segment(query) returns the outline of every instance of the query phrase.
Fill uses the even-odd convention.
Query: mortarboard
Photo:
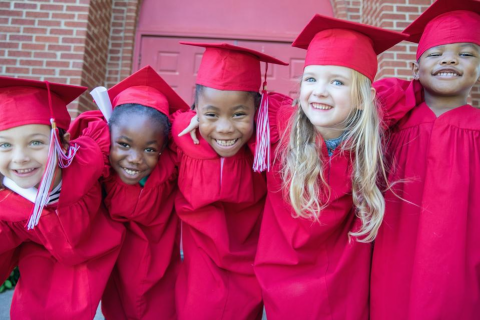
[[[457,43],[474,43],[480,46],[480,1],[466,0],[437,0],[402,32],[409,34],[408,41],[419,43],[416,56],[417,61],[425,51],[433,47],[446,44]]]
[[[407,38],[407,35],[367,25],[338,19],[317,14],[311,20],[294,41],[292,46],[308,50],[305,61],[305,66],[312,65],[333,65],[347,67],[355,70],[366,76],[373,82],[377,71],[377,55],[388,49],[398,43]]]

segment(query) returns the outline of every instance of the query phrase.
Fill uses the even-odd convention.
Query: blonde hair
[[[384,216],[385,202],[378,184],[379,177],[386,182],[386,174],[383,159],[381,131],[381,121],[378,114],[377,103],[368,78],[352,69],[352,102],[354,107],[345,121],[346,126],[344,140],[341,152],[350,151],[352,163],[352,192],[353,202],[356,208],[356,214],[362,223],[361,229],[356,232],[348,233],[361,242],[369,242],[375,239]],[[327,206],[330,195],[330,188],[324,176],[325,159],[320,156],[323,140],[319,139],[319,134],[302,110],[301,106],[297,106],[299,111],[290,118],[290,134],[283,134],[281,145],[285,147],[279,149],[279,157],[284,185],[285,198],[289,200],[295,212],[292,216],[310,219],[320,223],[322,210]]]

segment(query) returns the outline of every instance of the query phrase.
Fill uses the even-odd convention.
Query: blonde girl
[[[377,55],[402,40],[404,35],[373,27],[316,15],[294,42],[293,47],[308,48],[300,89],[300,95],[294,106],[283,106],[270,124],[276,158],[272,171],[267,174],[268,192],[254,269],[261,286],[268,319],[368,319],[368,289],[371,252],[371,242],[375,237],[382,220],[385,205],[378,182],[385,176],[382,154],[382,117],[375,101],[375,92],[371,85],[377,70]]]

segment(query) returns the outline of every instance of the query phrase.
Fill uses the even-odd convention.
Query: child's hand
[[[184,129],[181,133],[178,134],[179,137],[185,135],[186,133],[190,133],[190,135],[194,143],[195,144],[199,144],[199,141],[196,136],[196,129],[198,128],[199,124],[198,115],[194,115],[196,116],[192,117],[191,121],[188,127]]]

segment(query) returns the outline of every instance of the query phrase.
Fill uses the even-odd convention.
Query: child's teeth
[[[22,174],[31,172],[35,169],[31,168],[33,169],[25,169],[17,170],[17,172]]]
[[[235,144],[236,140],[236,139],[232,140],[216,140],[216,141],[219,145],[226,146],[231,146]]]
[[[327,110],[332,109],[332,107],[327,105],[315,103],[312,103],[313,108],[318,109]]]
[[[124,168],[125,172],[130,175],[134,175],[138,173],[138,171],[134,170],[129,170],[131,169]]]
[[[456,73],[452,73],[448,72],[449,73],[443,72],[439,73],[440,76],[457,76],[457,75]]]

